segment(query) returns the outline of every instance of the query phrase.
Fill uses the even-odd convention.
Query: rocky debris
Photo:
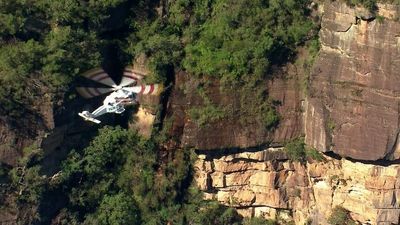
[[[160,108],[160,95],[139,95],[137,96],[139,104],[138,110],[134,112],[133,121],[129,123],[129,128],[132,128],[138,131],[139,134],[147,138],[151,136],[157,112]],[[148,58],[144,54],[140,54],[133,62],[133,70],[138,73],[144,76],[149,76],[150,72],[148,68]],[[143,80],[139,83],[144,83]]]
[[[400,165],[381,166],[349,161],[345,159],[339,160],[327,157],[325,162],[308,162],[304,164],[285,160],[264,160],[258,156],[259,152],[243,152],[239,154],[226,155],[221,157],[210,157],[210,155],[201,155],[195,164],[196,175],[195,179],[198,186],[205,194],[208,199],[215,199],[224,204],[238,208],[240,213],[244,216],[261,216],[265,218],[281,220],[283,214],[287,215],[298,224],[304,224],[312,219],[313,224],[327,224],[327,219],[335,206],[341,206],[350,211],[352,218],[362,223],[377,224],[398,224],[400,215]],[[250,158],[256,159],[250,162],[246,160]]]
[[[139,108],[136,114],[135,115],[135,122],[129,125],[131,126],[128,127],[138,130],[138,133],[143,136],[149,138],[151,135],[152,130],[155,118],[155,115],[150,112],[150,111],[143,107],[139,107]]]
[[[320,33],[321,50],[315,62],[311,76],[311,88],[307,103],[305,121],[306,142],[321,151],[333,151],[338,154],[361,160],[398,159],[400,148],[398,144],[399,124],[400,83],[398,79],[400,75],[400,44],[398,36],[400,32],[400,23],[392,19],[398,16],[398,7],[380,4],[379,15],[389,17],[379,20],[357,8],[351,8],[340,2],[336,1],[325,4]]]

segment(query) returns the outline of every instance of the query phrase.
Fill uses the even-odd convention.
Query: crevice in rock
[[[244,209],[256,207],[267,207],[272,209],[281,210],[290,210],[291,212],[290,208],[285,208],[272,206],[263,204],[254,204],[256,205],[246,206],[235,206],[235,208],[240,209]]]
[[[388,152],[387,153],[385,158],[388,159],[394,157],[395,151],[396,151],[396,147],[399,145],[399,141],[400,129],[397,129],[397,130],[396,134],[395,139],[392,146],[390,147]],[[399,114],[398,119],[397,127],[400,127],[400,116]],[[397,110],[399,113],[400,109],[400,103],[398,103],[398,110]],[[390,141],[386,142],[389,143],[389,142]]]
[[[357,16],[355,22],[356,23],[350,23],[350,26],[347,28],[343,30],[336,30],[335,32],[341,33],[345,33],[349,31],[354,25],[358,25],[360,23],[357,23],[358,19],[357,21]]]
[[[368,22],[368,23],[373,21],[377,18],[376,17],[375,15],[370,15],[369,17],[365,17],[361,16],[362,17],[356,17],[359,18],[361,20]]]
[[[400,129],[398,129],[396,133],[394,142],[393,142],[392,146],[389,147],[385,159],[389,160],[393,157],[396,150],[396,148],[399,144],[399,141]],[[399,127],[399,125],[397,126]],[[388,142],[389,144],[389,141]]]
[[[321,50],[323,51],[337,53],[341,55],[343,55],[347,57],[348,58],[355,58],[344,51],[344,50],[338,47],[334,47],[326,45],[322,43],[321,44]]]
[[[234,148],[236,147],[218,149],[206,150],[196,149],[195,151],[197,155],[206,155],[207,159],[212,158],[221,158],[221,157],[235,154],[244,153],[246,152],[253,153],[267,150],[269,148],[282,148],[284,144],[276,143],[272,144],[268,143],[264,144],[262,144],[257,146],[245,148]]]
[[[248,171],[250,172],[263,171],[265,170],[262,170],[257,169],[253,168],[244,168],[244,169],[232,171],[227,172],[223,172],[226,175],[236,173],[248,172]],[[261,161],[257,161],[255,162],[249,162],[252,163],[264,163]],[[216,171],[218,172],[222,172],[223,171]],[[266,172],[270,172],[266,170],[265,171]],[[245,163],[247,163],[246,161]]]
[[[396,165],[400,164],[400,159],[393,160],[389,161],[387,159],[369,160],[363,160],[355,159],[348,157],[344,157],[336,153],[332,152],[324,152],[326,153],[320,152],[323,154],[335,159],[340,160],[344,158],[345,159],[349,161],[354,163],[357,162],[364,164],[370,165],[381,166],[388,167],[386,166]]]
[[[269,153],[275,153],[272,151],[268,151],[264,144],[261,146],[243,149],[237,148],[217,150],[195,150],[197,155],[205,155],[207,161],[211,161],[214,159],[219,159],[225,156],[235,155],[235,154],[248,152],[251,153],[255,153],[259,152],[264,151],[266,156],[263,160],[252,159],[248,158],[234,158],[228,162],[236,163],[241,161],[247,163],[255,163],[273,161],[280,162],[284,162],[289,160],[286,155],[283,151],[276,150],[276,154],[277,153],[281,152],[282,155],[285,155],[285,157],[279,158],[268,157]],[[357,162],[370,165],[383,166],[388,166],[393,165],[400,164],[400,159],[393,160],[389,161],[389,160],[385,158],[374,160],[367,160],[355,159],[350,157],[342,156],[332,151],[325,152],[319,152],[328,157],[338,160],[344,159],[348,160],[352,162]],[[400,129],[398,132],[398,137],[400,134]],[[283,149],[283,146],[279,147]],[[400,140],[396,140],[397,142]]]
[[[337,88],[344,89],[359,88],[363,90],[364,91],[368,91],[372,93],[373,94],[380,95],[378,96],[389,98],[400,99],[400,92],[393,90],[376,88],[372,87],[369,87],[363,84],[355,82],[347,81],[337,81],[335,82],[329,83],[329,84],[337,86],[340,86]],[[376,105],[380,106],[380,104],[373,104]],[[321,82],[324,83],[328,83],[326,82]],[[358,71],[353,71],[356,72]]]

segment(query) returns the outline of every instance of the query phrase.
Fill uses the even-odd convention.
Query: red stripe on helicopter
[[[101,69],[97,69],[99,70],[89,71],[84,74],[85,77],[89,77],[104,73],[105,73],[105,71]]]
[[[122,76],[130,79],[137,80],[140,78],[138,78],[133,76],[124,75]]]
[[[94,92],[95,91],[97,95],[101,95],[102,93],[98,90],[100,89],[94,88]]]
[[[139,93],[139,94],[143,94],[144,90],[145,92],[146,85],[145,87],[142,83],[141,85],[141,89]]]
[[[146,75],[137,71],[135,71],[132,69],[125,69],[124,72],[132,73],[136,75],[137,76],[139,76],[142,77]]]
[[[92,76],[91,76],[88,78],[96,81],[99,81],[104,79],[109,78],[108,74],[104,73],[99,73],[101,74],[96,74]]]
[[[81,87],[77,88],[79,95],[80,93],[83,97],[88,98],[94,97],[93,95],[88,92],[87,88],[86,88]]]
[[[105,74],[106,76],[107,74],[102,70],[99,72],[97,72],[93,74],[91,74],[85,77],[92,78],[93,78],[97,76]]]
[[[92,92],[92,89],[90,88],[85,88],[89,94],[93,97],[97,96],[96,93]]]
[[[148,93],[148,94],[152,94],[152,93],[154,90],[154,84],[152,84],[150,85],[150,89]]]
[[[130,78],[135,80],[142,79],[142,76],[133,72],[129,71],[125,71],[123,74],[124,77]]]
[[[106,79],[110,79],[107,74],[105,77],[102,77],[98,79],[94,79],[97,81],[100,81]]]

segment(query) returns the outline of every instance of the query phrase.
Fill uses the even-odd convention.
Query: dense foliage
[[[64,90],[76,75],[89,68],[100,65],[100,48],[103,40],[99,36],[104,20],[108,18],[104,13],[118,5],[118,1],[91,1],[87,3],[72,0],[58,1],[39,0],[35,1],[19,1],[0,0],[0,103],[0,109],[2,113],[20,116],[24,111],[32,109],[35,104],[34,100],[38,98],[41,89],[46,88],[47,94],[55,94],[61,90]],[[30,89],[32,94],[26,94]]]
[[[243,0],[239,1],[230,1],[218,0],[209,5],[212,11],[207,19],[197,31],[198,33],[185,48],[186,55],[184,61],[184,66],[187,70],[196,74],[204,74],[216,76],[226,80],[240,80],[243,75],[252,75],[263,78],[272,62],[285,62],[294,52],[297,45],[305,40],[313,25],[311,21],[306,19],[309,1],[305,0],[297,1],[292,0],[286,1],[247,1]]]
[[[138,34],[139,44],[131,44],[133,51],[137,53],[144,51],[149,56],[154,73],[158,80],[163,80],[165,69],[169,66],[183,69],[198,79],[220,83],[222,94],[235,92],[240,93],[239,104],[230,105],[219,105],[207,97],[208,91],[207,81],[201,83],[196,90],[203,100],[204,105],[193,107],[189,112],[191,119],[201,126],[223,119],[241,118],[241,123],[260,123],[268,130],[274,129],[278,124],[280,119],[272,99],[269,98],[266,88],[265,79],[270,72],[271,65],[284,64],[293,59],[296,54],[296,48],[308,40],[313,38],[317,27],[310,18],[309,0],[267,1],[262,0],[250,1],[241,0],[237,1],[218,0],[212,1],[175,0],[169,2],[167,7],[168,15],[161,19],[157,18],[153,22],[136,24],[139,30]]]
[[[145,51],[156,64],[154,68],[164,68],[161,64],[171,64],[185,69],[193,74],[213,76],[228,81],[240,81],[243,75],[253,75],[260,78],[265,75],[271,64],[287,62],[294,53],[296,46],[306,41],[315,25],[308,18],[310,1],[306,0],[297,1],[293,0],[283,1],[248,1],[242,0],[233,2],[224,0],[209,1],[177,0],[169,3],[168,7],[169,15],[165,20],[158,19],[151,23],[141,24],[139,35],[140,41],[134,51],[138,52]]]
[[[215,202],[202,200],[202,194],[195,188],[191,186],[193,154],[189,149],[171,152],[164,156],[160,156],[159,147],[153,139],[147,140],[140,137],[135,131],[127,130],[120,128],[103,127],[89,146],[80,151],[72,151],[64,162],[62,170],[57,175],[50,178],[40,176],[40,150],[34,147],[27,149],[27,154],[20,162],[19,167],[10,171],[10,178],[15,189],[20,192],[17,198],[17,206],[22,207],[30,207],[34,209],[39,206],[43,210],[32,211],[29,217],[17,218],[20,224],[33,223],[47,224],[52,217],[51,212],[58,214],[59,224],[100,224],[104,225],[165,224],[232,225],[233,224],[266,224],[265,220],[257,218],[243,221],[242,217],[232,208],[225,207]],[[58,204],[54,204],[54,198],[58,198]]]
[[[318,151],[316,149],[309,147],[304,143],[304,138],[302,137],[301,137],[293,139],[285,144],[285,150],[287,154],[289,159],[295,161],[305,162],[305,160],[310,159],[310,160],[323,161],[325,160],[324,156]]]

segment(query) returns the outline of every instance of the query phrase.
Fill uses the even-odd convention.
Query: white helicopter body
[[[162,85],[157,84],[145,85],[142,84],[135,86],[144,76],[136,72],[131,67],[126,67],[120,84],[116,85],[112,79],[101,69],[91,70],[82,75],[87,78],[105,85],[109,86],[109,88],[101,88],[79,87],[76,90],[85,98],[90,98],[107,93],[111,92],[104,100],[102,105],[92,112],[84,111],[77,114],[87,120],[96,123],[102,122],[96,118],[106,113],[115,113],[120,114],[125,111],[125,106],[130,105],[137,104],[137,95],[158,95],[162,90]]]

